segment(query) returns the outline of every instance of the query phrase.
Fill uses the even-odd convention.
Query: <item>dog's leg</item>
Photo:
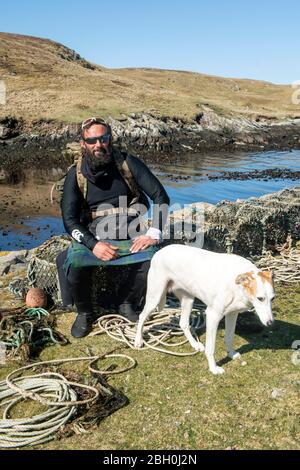
[[[155,269],[150,267],[150,270],[148,276],[148,284],[146,298],[146,302],[143,310],[140,315],[135,339],[134,348],[141,348],[143,344],[143,340],[142,333],[144,325],[148,317],[152,313],[162,300],[165,295],[167,283],[167,280],[162,278],[159,274]]]
[[[192,310],[194,299],[193,297],[187,297],[186,295],[182,295],[180,301],[181,299],[181,305],[182,309],[180,321],[180,326],[191,345],[195,350],[203,352],[205,349],[204,345],[199,341],[196,340],[192,335],[190,328],[190,315]]]
[[[230,313],[226,315],[225,316],[225,342],[228,355],[231,359],[235,360],[240,358],[241,357],[240,353],[236,352],[233,348],[233,341],[236,324],[238,313]]]
[[[206,308],[206,342],[205,353],[208,361],[209,369],[213,374],[222,374],[226,371],[221,367],[217,366],[214,358],[217,329],[220,321],[223,316],[218,312],[210,308]]]
[[[150,315],[155,309],[157,305],[157,303],[147,303],[146,301],[146,304],[144,308],[139,317],[139,319],[135,340],[134,347],[138,349],[142,347],[143,344],[143,340],[142,333],[144,325],[147,319]]]

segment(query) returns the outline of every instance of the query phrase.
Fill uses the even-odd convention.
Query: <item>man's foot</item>
[[[118,310],[119,314],[128,320],[132,322],[137,322],[139,318],[139,317],[138,313],[134,310],[133,305],[130,303],[124,303],[119,305]]]
[[[76,338],[82,338],[88,335],[92,330],[92,325],[94,321],[94,316],[90,313],[78,313],[78,314],[74,323],[72,327],[71,332],[72,336]]]
[[[75,308],[75,306],[71,304],[67,304],[69,305],[63,305],[57,308],[61,311],[64,312],[72,312],[76,311]]]

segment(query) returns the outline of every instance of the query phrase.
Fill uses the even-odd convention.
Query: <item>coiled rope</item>
[[[170,309],[169,313],[166,308],[162,313],[154,313],[151,317],[145,324],[143,332],[144,345],[142,349],[149,348],[159,352],[175,356],[191,356],[196,354],[200,351],[184,352],[174,351],[174,348],[179,348],[188,342],[187,338],[182,339],[183,332],[179,325],[179,315]],[[107,335],[116,340],[124,343],[132,349],[135,349],[134,344],[137,324],[131,322],[125,318],[119,315],[112,314],[101,316],[98,321],[98,330],[94,331],[90,336],[94,336],[106,333]],[[205,319],[204,315],[199,315],[199,311],[194,311],[191,315],[190,323],[192,331],[198,330],[205,327]]]
[[[256,262],[257,267],[263,269],[274,270],[275,274],[275,281],[279,282],[288,283],[300,283],[300,249],[294,248],[288,250],[282,250],[280,256],[275,257],[270,254],[262,258]]]
[[[130,370],[136,366],[136,361],[128,355],[108,353],[101,356],[91,356],[75,358],[71,358],[40,362],[17,369],[8,375],[5,381],[0,382],[0,407],[4,407],[3,417],[0,421],[0,448],[16,448],[43,444],[53,439],[56,432],[62,428],[74,415],[78,406],[93,404],[98,400],[100,393],[98,388],[83,384],[69,381],[62,374],[50,372],[20,377],[24,371],[38,367],[83,361],[90,361],[89,369],[93,374],[102,375],[108,375],[120,373]],[[12,408],[20,402],[24,402],[29,399],[48,407],[46,411],[29,418],[13,419],[9,418]],[[125,358],[130,362],[129,366],[115,371],[99,370],[94,367],[100,359],[117,358]],[[89,398],[79,400],[75,388],[80,388],[93,395]],[[97,384],[107,395],[112,393],[101,384]]]
[[[66,345],[68,342],[66,338],[60,333],[54,329],[53,324],[50,320],[50,315],[48,311],[42,308],[20,308],[9,311],[4,311],[0,312],[0,340],[3,345],[5,345],[12,355],[17,355],[23,345],[34,346],[49,344],[55,344]]]

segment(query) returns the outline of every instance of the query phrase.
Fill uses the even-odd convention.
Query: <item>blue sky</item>
[[[299,33],[300,17],[300,0],[279,1],[263,0],[240,1],[234,0],[212,0],[208,1],[196,0],[115,0],[103,1],[53,0],[49,1],[25,0],[15,0],[10,2],[3,2],[0,7],[0,31],[19,33],[52,39],[74,49],[87,59],[95,63],[109,67],[152,67],[181,70],[187,70],[228,77],[261,79],[278,83],[290,83],[300,79],[300,37]]]

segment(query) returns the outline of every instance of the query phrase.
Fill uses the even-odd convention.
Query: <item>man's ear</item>
[[[82,138],[80,138],[80,142],[79,142],[82,149],[85,149],[85,143]]]

